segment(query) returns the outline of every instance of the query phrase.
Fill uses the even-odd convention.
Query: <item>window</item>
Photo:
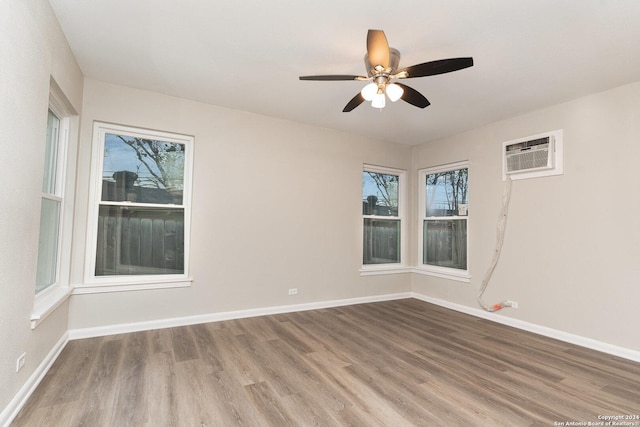
[[[73,107],[53,78],[50,81],[49,103],[45,123],[43,119],[43,128],[46,122],[46,136],[44,142],[44,158],[40,216],[38,255],[36,269],[34,305],[31,317],[31,327],[35,328],[69,296],[71,291],[69,284],[69,270],[71,251],[71,233],[62,231],[72,229],[73,192],[66,193],[66,188],[73,188],[75,172],[73,163],[67,170],[67,159],[71,135],[76,135],[79,119]]]
[[[403,220],[404,210],[404,188],[405,172],[400,170],[365,165],[362,177],[363,252],[363,270],[369,269],[380,270],[393,265],[397,268],[403,264],[404,224]]]
[[[65,137],[65,132],[61,132],[61,119],[51,108],[48,110],[44,172],[42,190],[40,224],[35,293],[40,293],[58,282],[62,208],[63,202],[63,181]]]
[[[469,212],[468,193],[468,164],[466,162],[425,169],[420,171],[420,225],[421,229],[420,242],[421,271],[439,276],[461,280],[468,280],[468,254],[467,235]]]
[[[188,249],[191,187],[190,183],[193,142],[193,137],[96,122],[94,129],[94,152],[95,160],[92,221],[93,229],[90,245],[93,249],[88,262],[89,282],[114,284],[156,282],[179,282],[188,278]]]

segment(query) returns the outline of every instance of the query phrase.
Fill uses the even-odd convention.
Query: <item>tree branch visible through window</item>
[[[150,181],[158,188],[170,188],[176,172],[182,175],[182,171],[176,171],[168,172],[165,167],[170,161],[170,153],[177,153],[181,151],[181,145],[159,141],[141,138],[124,137],[120,135],[116,136],[134,150],[138,159],[151,176]]]
[[[372,172],[366,172],[376,185],[382,198],[384,202],[384,206],[393,207],[397,206],[398,201],[397,198],[397,194],[398,176],[378,173]],[[395,189],[395,194],[390,190]]]

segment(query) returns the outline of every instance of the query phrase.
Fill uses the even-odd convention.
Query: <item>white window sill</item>
[[[107,282],[80,284],[74,286],[73,295],[103,293],[146,290],[176,288],[191,287],[193,280],[192,278],[181,278],[179,279],[168,279],[144,281],[112,282]]]
[[[377,266],[372,266],[362,267],[359,271],[361,276],[383,275],[392,274],[396,274],[409,273],[413,270],[409,267],[398,265],[381,265]]]
[[[69,287],[56,286],[55,288],[47,290],[41,295],[36,296],[33,311],[31,315],[31,329],[34,329],[59,306],[70,296],[73,289]]]
[[[457,281],[469,283],[472,277],[465,271],[459,272],[452,269],[433,269],[421,267],[412,268],[412,272],[418,274],[425,275],[447,279]]]

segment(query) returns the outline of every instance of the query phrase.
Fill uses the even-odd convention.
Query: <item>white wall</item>
[[[409,169],[411,147],[369,140],[337,132],[90,80],[85,80],[81,135],[73,281],[82,284],[84,271],[86,214],[93,120],[103,121],[195,135],[191,259],[192,287],[173,289],[79,295],[71,296],[70,329],[84,328],[238,310],[369,296],[410,291],[409,274],[360,278],[358,271],[361,265],[361,179],[363,163]],[[298,296],[288,296],[288,288],[298,288]]]
[[[501,142],[556,129],[564,129],[564,175],[560,176],[514,181],[505,242],[500,261],[485,295],[486,303],[495,303],[508,298],[519,302],[519,309],[504,309],[500,314],[636,351],[640,350],[640,330],[637,326],[640,300],[640,234],[638,186],[638,164],[640,154],[640,86],[639,82],[503,121],[460,135],[413,148],[413,164],[415,169],[462,160],[470,160],[470,266],[472,281],[468,284],[423,276],[413,277],[413,290],[429,296],[472,307],[478,307],[475,298],[493,254],[502,191],[501,172]]]
[[[30,321],[34,300],[39,223],[50,77],[54,78],[77,111],[81,111],[82,91],[82,75],[47,0],[35,0],[29,1],[9,0],[0,2],[0,142],[0,174],[2,205],[0,212],[0,233],[3,243],[0,247],[0,350],[0,409],[5,407],[67,330],[68,304],[63,304],[36,329],[31,331]],[[27,352],[26,365],[19,373],[15,372],[16,360],[23,352]]]

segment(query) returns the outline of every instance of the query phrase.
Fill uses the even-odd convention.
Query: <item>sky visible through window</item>
[[[380,206],[385,206],[398,207],[398,181],[399,177],[396,175],[386,174],[364,171],[363,174],[363,194],[362,192],[363,201],[366,201],[368,196],[377,196],[377,204]]]
[[[468,202],[467,179],[467,168],[442,173],[428,174],[426,177],[425,188],[426,200],[426,208],[429,216],[439,216],[434,213],[435,210],[455,210],[462,206],[467,206]]]
[[[121,171],[129,171],[138,174],[137,185],[147,187],[168,188],[166,187],[181,188],[182,184],[184,168],[184,147],[180,144],[155,140],[137,139],[148,144],[135,145],[136,138],[130,136],[107,133],[105,137],[103,169],[103,180],[114,180],[113,173]],[[156,154],[149,151],[149,144],[154,144],[157,149]]]
[[[113,173],[120,171],[125,171],[135,172],[141,175],[140,172],[141,164],[132,148],[122,141],[118,135],[106,133],[105,141],[103,171],[103,178],[111,180]],[[123,136],[122,136],[123,138],[134,139]]]

